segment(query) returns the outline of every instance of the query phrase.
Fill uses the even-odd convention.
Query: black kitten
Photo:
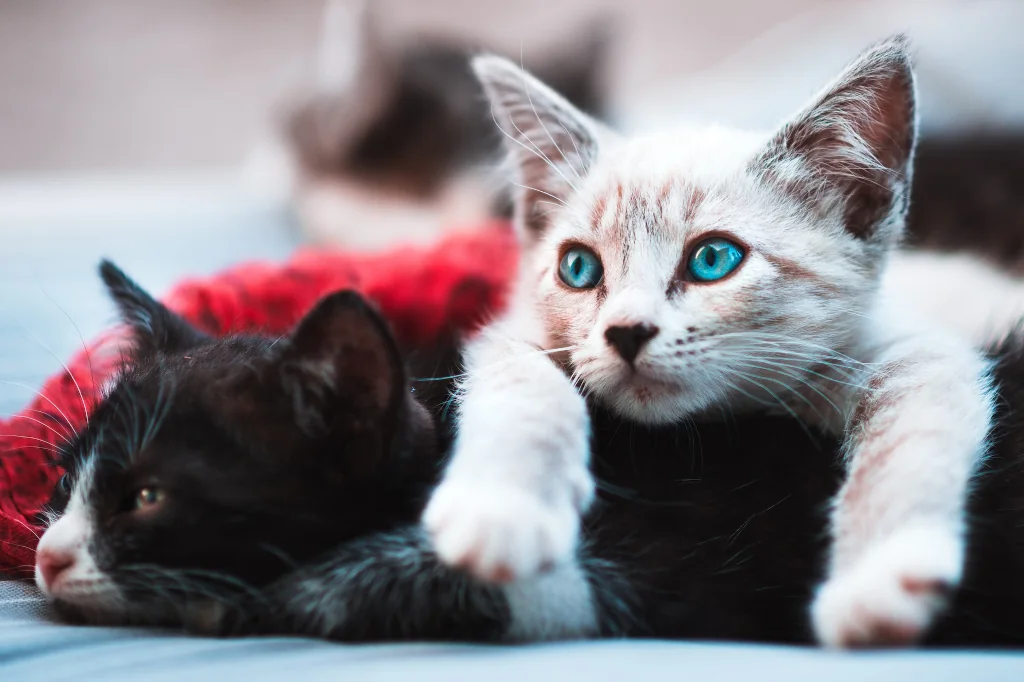
[[[399,354],[383,321],[353,292],[325,297],[288,337],[278,340],[243,335],[217,341],[201,333],[153,299],[108,262],[100,270],[136,342],[126,367],[85,428],[64,451],[61,463],[67,472],[49,505],[60,517],[47,530],[38,548],[37,583],[65,612],[96,621],[176,623],[194,606],[237,607],[248,615],[264,600],[258,591],[283,573],[348,539],[415,516],[435,472],[438,453],[429,417],[409,393]]]
[[[279,632],[352,640],[403,638],[498,640],[608,635],[741,639],[811,643],[807,609],[824,558],[826,505],[840,483],[834,441],[812,441],[794,421],[768,417],[684,428],[641,428],[594,409],[594,471],[600,482],[599,500],[586,520],[586,539],[575,562],[532,580],[501,586],[483,585],[439,564],[417,522],[428,490],[434,483],[452,427],[443,410],[445,381],[418,383],[416,395],[435,411],[439,431],[411,395],[403,363],[385,324],[356,294],[327,296],[285,340],[205,337],[150,297],[108,263],[102,273],[134,334],[137,345],[125,372],[63,459],[69,474],[52,505],[64,512],[40,543],[37,580],[66,615],[93,622],[180,624],[206,632]],[[1024,404],[1024,344],[1012,339],[996,351],[1002,396],[997,440],[973,497],[970,551],[965,579],[928,641],[935,643],[1024,645],[1024,418],[1012,406]],[[441,377],[453,372],[443,364],[430,366]]]

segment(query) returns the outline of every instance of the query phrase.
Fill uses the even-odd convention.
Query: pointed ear
[[[856,60],[806,108],[780,130],[760,162],[769,175],[808,201],[834,200],[837,190],[843,207],[846,230],[857,237],[889,243],[901,234],[907,207],[917,129],[914,78],[907,40],[901,35],[872,46]]]
[[[379,69],[390,66],[390,59],[379,31],[376,13],[369,0],[327,0],[323,11],[317,68],[317,87],[322,94],[341,95],[354,98],[360,94],[360,90],[382,74]]]
[[[117,307],[123,322],[131,328],[137,357],[147,357],[158,353],[172,353],[184,351],[209,341],[210,337],[196,329],[183,319],[151,296],[109,260],[102,260],[99,270],[100,275]]]
[[[545,215],[571,195],[597,156],[600,138],[607,134],[599,124],[577,109],[560,95],[506,59],[494,56],[481,56],[473,59],[472,66],[487,95],[495,121],[502,133],[514,169],[517,185],[516,224],[526,229],[527,236],[546,227]]]
[[[347,427],[357,430],[378,430],[391,417],[404,396],[406,380],[400,352],[385,321],[356,292],[342,291],[325,297],[302,319],[284,347],[278,364],[286,391],[290,393],[300,425],[308,432],[329,429],[342,420]]]
[[[371,126],[387,109],[394,99],[399,85],[398,67],[394,53],[384,44],[370,0],[328,0],[324,8],[315,87],[310,95],[291,109],[284,121],[284,133],[298,162],[310,172],[332,174],[346,167],[350,155]]]

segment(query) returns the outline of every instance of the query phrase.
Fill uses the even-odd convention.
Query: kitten
[[[989,365],[967,342],[914,320],[896,292],[879,290],[888,258],[903,233],[916,135],[914,79],[906,42],[901,37],[871,47],[776,133],[762,135],[720,128],[682,129],[670,135],[623,139],[581,112],[552,90],[504,59],[483,56],[474,62],[506,139],[521,190],[515,211],[524,256],[509,310],[470,343],[459,411],[459,432],[450,464],[423,517],[442,560],[487,580],[504,582],[535,574],[572,556],[580,518],[594,496],[588,464],[589,419],[585,396],[633,422],[657,425],[772,408],[843,439],[844,484],[831,503],[829,567],[811,608],[817,640],[831,646],[906,644],[921,638],[962,575],[967,484],[985,454],[993,404]]]
[[[296,204],[306,231],[317,240],[365,247],[389,239],[428,239],[444,227],[475,225],[511,210],[508,192],[490,168],[500,157],[501,143],[480,85],[470,67],[470,57],[480,49],[454,41],[420,39],[401,47],[387,45],[380,31],[378,17],[369,4],[333,1],[326,5],[318,91],[293,107],[283,124],[284,143],[297,171]],[[608,39],[606,30],[596,27],[535,66],[575,104],[594,116],[603,113],[604,101],[600,80]],[[363,224],[373,224],[375,229],[358,229]]]
[[[806,606],[824,559],[825,503],[841,482],[832,438],[809,439],[793,419],[750,416],[731,423],[642,426],[593,408],[595,476],[601,481],[598,498],[585,519],[585,540],[570,566],[502,587],[479,582],[440,563],[416,521],[442,462],[451,424],[444,403],[453,356],[419,358],[441,381],[419,381],[413,395],[388,327],[352,292],[325,297],[285,340],[238,336],[214,340],[195,330],[107,264],[102,270],[135,340],[131,363],[61,460],[68,471],[51,504],[57,516],[39,546],[37,582],[65,617],[96,623],[179,625],[206,634],[284,633],[354,641],[383,639],[530,640],[586,636],[647,636],[809,642]],[[1000,353],[1000,437],[971,498],[971,548],[964,583],[927,641],[937,643],[1024,645],[1024,587],[1017,578],[1024,569],[1024,543],[1017,537],[1024,493],[1024,458],[1019,455],[1024,425],[1011,407],[1023,398],[1024,345],[1014,339]],[[437,422],[427,419],[418,402],[432,409]]]
[[[47,529],[38,547],[36,583],[68,613],[75,612],[92,621],[172,623],[207,596],[242,605],[283,573],[354,534],[415,513],[437,466],[436,447],[428,415],[407,393],[396,350],[382,322],[352,293],[325,298],[285,340],[240,336],[215,341],[160,305],[110,263],[103,263],[101,274],[133,334],[129,361],[85,427],[63,451],[60,465],[67,470],[48,507],[59,516]]]

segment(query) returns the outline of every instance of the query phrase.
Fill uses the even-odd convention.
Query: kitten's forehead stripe
[[[698,187],[693,187],[690,192],[684,213],[683,220],[688,223],[692,222],[696,216],[697,210],[706,198],[706,192]]]
[[[780,255],[763,252],[764,258],[774,265],[783,276],[795,280],[803,280],[813,283],[817,288],[834,296],[840,297],[846,294],[839,286],[825,278],[821,274],[801,265],[797,261]]]
[[[87,496],[92,489],[96,471],[96,462],[97,456],[94,449],[91,449],[81,460],[76,473],[69,507],[76,502],[80,505],[84,505]]]
[[[592,223],[595,228],[600,228],[603,222],[607,208],[608,201],[608,197],[606,194],[602,194],[597,197],[591,213],[591,219]]]
[[[673,180],[669,179],[663,183],[658,195],[657,205],[659,213],[663,215],[668,213],[668,204],[674,189],[675,189]]]

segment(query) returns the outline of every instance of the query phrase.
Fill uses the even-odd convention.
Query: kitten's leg
[[[584,562],[567,562],[551,573],[504,586],[478,582],[464,572],[442,564],[432,550],[430,540],[419,526],[377,533],[346,543],[320,563],[296,570],[270,589],[269,597],[278,608],[278,615],[270,630],[277,633],[301,634],[347,641],[413,639],[479,641],[529,641],[585,637],[598,634],[598,602],[594,599]]]
[[[921,638],[960,580],[964,558],[965,506],[970,479],[984,454],[992,416],[993,396],[987,362],[970,348],[956,340],[939,335],[907,337],[889,344],[875,359],[867,386],[854,403],[846,434],[847,479],[836,498],[832,516],[833,546],[828,577],[813,603],[812,616],[817,636],[825,645],[845,647],[911,644]]]
[[[593,497],[593,483],[588,470],[589,446],[589,419],[585,402],[560,368],[536,345],[519,340],[528,335],[528,322],[509,317],[485,330],[466,349],[467,380],[462,387],[458,434],[450,463],[422,518],[433,537],[435,550],[445,563],[464,568],[481,579],[503,582],[524,578],[570,557],[577,541],[580,515]]]

